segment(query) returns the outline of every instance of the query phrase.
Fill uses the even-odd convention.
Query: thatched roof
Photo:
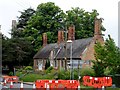
[[[62,43],[58,45],[57,43],[52,43],[54,44],[49,44],[42,48],[36,53],[38,54],[34,54],[36,55],[32,58],[37,59],[45,59],[49,58],[51,51],[54,50],[57,54],[56,59],[64,59],[65,57],[65,47],[64,49],[65,43]],[[80,59],[80,56],[85,49],[87,45],[88,46],[93,39],[92,37],[90,38],[88,38],[75,40],[72,42],[72,58],[75,59]],[[70,56],[70,49],[71,45],[70,47],[71,44],[69,43],[67,43],[67,57],[69,60]]]

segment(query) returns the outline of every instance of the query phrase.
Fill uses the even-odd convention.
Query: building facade
[[[79,68],[88,67],[92,66],[91,60],[95,60],[95,58],[94,53],[95,55],[94,48],[94,44],[95,46],[96,42],[99,42],[103,44],[104,44],[104,40],[102,36],[101,30],[101,26],[102,20],[100,19],[95,19],[94,30],[94,37],[92,37],[80,39],[75,40],[75,28],[74,26],[70,26],[68,30],[68,35],[67,40],[71,40],[73,42],[69,43],[68,44],[65,40],[64,42],[64,31],[62,30],[58,31],[58,39],[57,43],[47,44],[47,35],[45,32],[43,35],[43,47],[37,52],[33,58],[34,60],[34,69],[37,70],[44,70],[45,68],[45,64],[48,59],[50,60],[50,65],[54,67],[55,68],[59,68],[59,69],[67,67],[67,69],[72,68]],[[65,59],[67,62],[67,64],[65,64]]]

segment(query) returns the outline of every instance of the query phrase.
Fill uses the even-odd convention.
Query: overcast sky
[[[10,34],[11,24],[12,24],[11,21],[13,20],[17,20],[17,16],[20,16],[20,13],[17,11],[22,11],[30,7],[34,8],[35,10],[38,5],[38,4],[48,2],[53,2],[57,5],[63,10],[66,11],[66,10],[70,10],[72,6],[73,7],[77,7],[85,9],[86,11],[90,11],[91,13],[92,9],[96,9],[100,15],[99,17],[105,18],[104,19],[103,24],[106,29],[106,32],[103,34],[105,34],[105,38],[110,34],[112,38],[113,38],[116,43],[117,46],[118,44],[118,1],[120,0],[0,0],[0,22],[2,33],[6,35],[7,37],[11,37],[10,36],[9,32]]]

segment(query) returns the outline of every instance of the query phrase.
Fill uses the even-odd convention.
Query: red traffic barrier
[[[83,79],[83,85],[88,86],[93,86],[95,88],[102,88],[104,86],[112,86],[112,78],[110,77],[96,77],[84,76]]]
[[[4,76],[3,79],[6,80],[6,83],[17,82],[19,81],[19,78],[16,76]]]
[[[80,85],[79,81],[75,80],[38,80],[35,82],[36,88],[50,88],[51,89],[56,88],[58,90],[58,89],[62,90],[63,89],[64,90],[64,88],[74,90],[78,88],[79,85],[80,87]]]

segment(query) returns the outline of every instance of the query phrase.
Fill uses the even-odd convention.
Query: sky
[[[0,18],[1,32],[8,37],[11,37],[9,33],[10,33],[11,26],[12,24],[12,20],[17,20],[17,17],[20,16],[19,10],[20,11],[22,11],[30,7],[33,7],[31,8],[36,9],[39,4],[49,2],[54,2],[56,6],[57,4],[63,11],[64,9],[64,12],[71,9],[71,7],[77,7],[82,8],[87,11],[91,12],[93,10],[91,9],[96,9],[100,15],[99,16],[98,18],[102,18],[104,19],[102,25],[103,23],[103,25],[106,29],[105,33],[104,31],[105,36],[104,37],[105,39],[109,37],[108,36],[109,33],[114,40],[117,46],[118,44],[118,4],[119,0],[0,0]]]

